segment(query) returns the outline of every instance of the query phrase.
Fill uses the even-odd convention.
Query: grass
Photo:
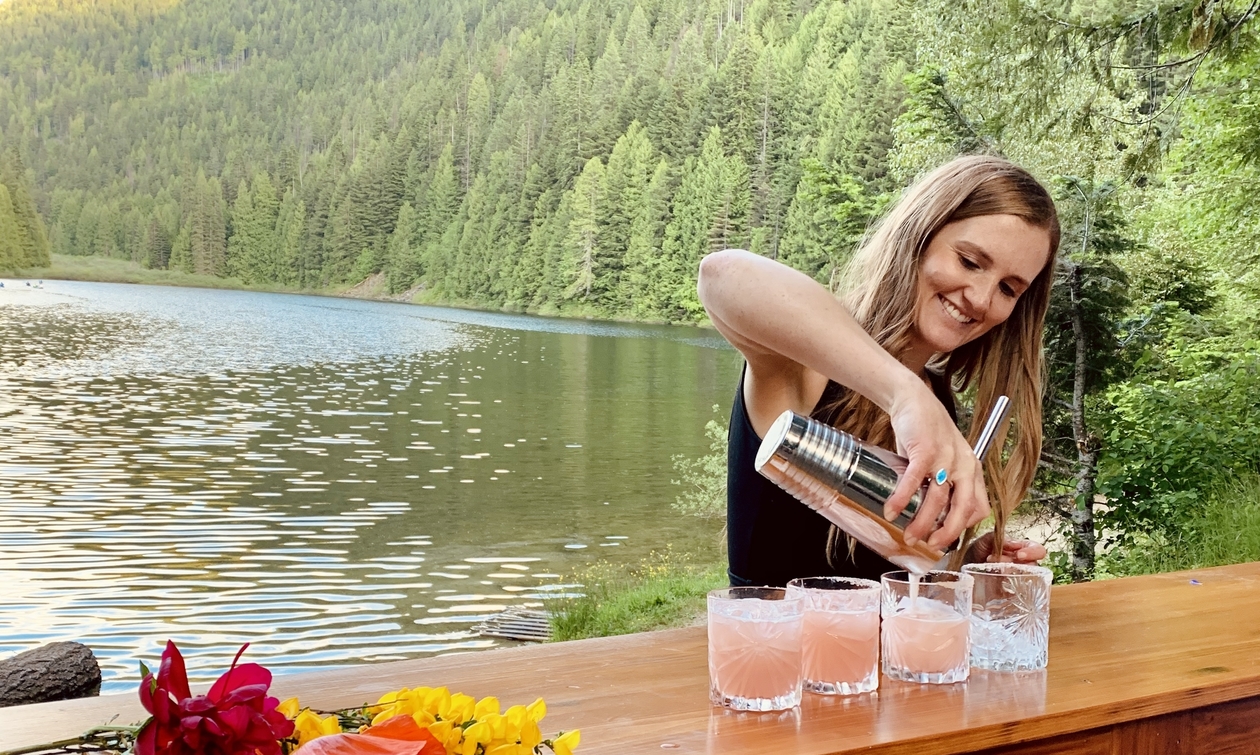
[[[704,564],[693,563],[688,556],[667,552],[653,554],[635,566],[621,566],[600,562],[574,578],[584,584],[586,593],[583,597],[551,601],[553,641],[620,635],[702,623],[706,613],[706,593],[728,584],[724,561]]]
[[[1260,473],[1227,481],[1209,492],[1202,508],[1175,537],[1146,537],[1130,547],[1108,554],[1101,559],[1100,570],[1107,576],[1129,576],[1233,564],[1260,560]]]

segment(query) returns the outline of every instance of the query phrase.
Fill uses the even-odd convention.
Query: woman
[[[1060,232],[1052,198],[1030,174],[1004,159],[970,155],[948,162],[911,187],[862,245],[847,269],[842,303],[813,279],[771,260],[736,249],[708,255],[700,265],[699,294],[713,324],[747,360],[732,412],[728,452],[728,542],[731,584],[783,585],[791,578],[832,574],[872,578],[897,567],[847,538],[822,517],[761,476],[752,467],[757,447],[775,418],[787,409],[806,414],[908,457],[910,466],[884,510],[888,520],[895,518],[928,477],[945,477],[945,484],[930,484],[922,506],[905,534],[942,549],[991,514],[983,470],[956,424],[954,394],[973,387],[979,421],[970,424],[973,437],[999,394],[1011,397],[1013,437],[1004,445],[1000,434],[985,464],[998,506],[995,515],[998,533],[1031,484],[1040,453],[1042,356],[1041,335]],[[1001,559],[1033,563],[1045,556],[1045,548],[1028,540],[1003,543]],[[993,559],[993,534],[975,541],[967,560]],[[938,514],[949,511],[938,527]]]

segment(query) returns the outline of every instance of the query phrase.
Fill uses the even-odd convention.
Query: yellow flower
[[[463,737],[463,731],[449,720],[443,720],[431,724],[427,727],[429,732],[445,747],[448,753],[457,753]]]
[[[492,738],[492,736],[488,726],[483,723],[476,723],[463,730],[463,738],[460,747],[457,751],[460,755],[476,755],[477,751],[480,746],[488,745]]]
[[[526,707],[527,716],[537,724],[545,717],[547,710],[544,700],[540,697]]]
[[[531,721],[527,721],[520,731],[520,739],[521,745],[531,752],[538,745],[543,741],[543,736],[538,724]]]
[[[552,741],[552,749],[556,755],[573,755],[573,749],[580,744],[580,731],[577,729],[564,733]]]
[[[407,688],[403,688],[403,689],[387,693],[380,697],[377,702],[378,705],[394,703],[400,696],[408,691]]]
[[[435,716],[427,711],[423,710],[418,710],[410,715],[422,729],[437,721],[436,720]]]
[[[458,724],[461,724],[473,718],[475,709],[475,701],[472,697],[462,693],[457,693],[450,696],[448,708],[446,712],[440,715],[442,718],[451,720]]]
[[[496,714],[500,714],[500,703],[496,697],[490,696],[476,702],[473,717],[478,720],[480,720],[490,713]]]
[[[424,697],[422,708],[436,717],[442,719],[446,719],[450,718],[449,713],[451,697],[449,690],[445,687],[428,689]]]
[[[277,706],[276,710],[290,720],[294,719],[298,714],[300,710],[300,705],[297,697],[292,697],[282,702]]]
[[[341,732],[342,730],[337,716],[333,715],[321,719],[319,715],[308,709],[303,709],[294,720],[295,730],[299,747],[314,739],[327,735]]]

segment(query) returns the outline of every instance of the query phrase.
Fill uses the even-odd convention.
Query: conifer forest
[[[1068,539],[1058,570],[1074,580],[1135,568],[1097,555],[1166,547],[1192,534],[1224,485],[1260,474],[1260,109],[1260,0],[75,0],[5,0],[0,9],[0,271],[46,267],[51,255],[100,257],[296,290],[343,288],[371,278],[408,300],[551,314],[667,322],[705,322],[694,284],[699,260],[710,251],[739,246],[779,260],[830,284],[873,220],[916,176],[959,153],[1000,153],[1028,167],[1053,189],[1065,231],[1045,345],[1049,363],[1043,468],[1031,501]]]

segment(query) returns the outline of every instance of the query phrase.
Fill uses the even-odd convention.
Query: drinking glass
[[[880,584],[870,580],[841,577],[811,577],[791,580],[787,585],[787,596],[802,599],[804,606],[802,649],[803,689],[822,694],[858,694],[876,690],[878,683]]]
[[[708,654],[710,678],[710,698],[713,704],[740,710],[767,711],[788,709],[799,705],[801,696],[801,651],[803,604],[801,599],[788,597],[784,588],[760,587],[732,587],[711,591],[708,595]]]
[[[893,571],[881,576],[883,598],[881,612],[883,623],[882,639],[883,673],[891,679],[921,683],[946,684],[965,681],[969,673],[969,619],[972,602],[972,577],[968,574],[949,571],[931,571],[918,575],[905,571]]]
[[[1048,657],[1050,587],[1052,578],[1051,570],[1041,566],[1009,563],[966,564],[962,570],[973,578],[970,664],[975,667],[998,671],[1036,670],[1046,668]]]

